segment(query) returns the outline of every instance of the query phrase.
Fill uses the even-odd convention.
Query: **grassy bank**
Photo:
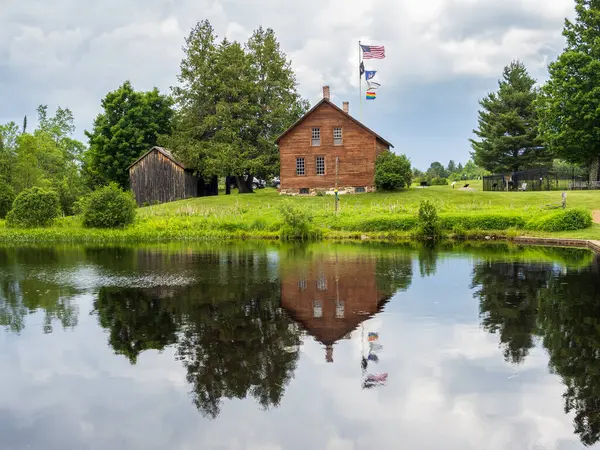
[[[324,237],[331,239],[352,239],[366,235],[373,238],[388,239],[400,239],[409,237],[417,224],[417,213],[420,200],[427,199],[435,204],[439,213],[442,227],[450,234],[454,233],[463,237],[475,237],[487,234],[515,236],[520,235],[593,239],[600,239],[600,226],[596,225],[580,230],[553,232],[552,223],[562,219],[563,211],[555,208],[560,205],[561,192],[481,192],[481,184],[471,183],[475,191],[454,190],[449,186],[437,186],[423,189],[413,188],[398,193],[379,193],[342,196],[338,214],[334,214],[334,201],[331,196],[282,198],[274,189],[262,190],[250,195],[234,195],[192,199],[139,209],[135,224],[123,230],[90,230],[83,227],[79,218],[71,217],[58,219],[52,227],[41,229],[10,229],[0,222],[0,242],[158,242],[174,240],[273,239],[277,239],[282,223],[279,207],[283,201],[292,202],[296,207],[312,212],[314,225],[323,230]],[[573,191],[568,193],[567,211],[578,209],[590,212],[600,208],[600,191]]]

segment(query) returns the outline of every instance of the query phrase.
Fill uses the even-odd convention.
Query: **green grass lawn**
[[[406,237],[414,225],[420,201],[427,198],[436,205],[441,217],[455,225],[473,229],[470,221],[489,215],[523,221],[555,213],[548,206],[559,206],[561,201],[561,192],[483,192],[481,182],[469,182],[474,191],[455,190],[450,186],[414,187],[395,193],[376,193],[340,196],[340,211],[335,215],[333,196],[297,197],[280,196],[275,189],[269,188],[251,194],[239,195],[236,190],[229,196],[204,197],[140,208],[134,225],[124,230],[89,230],[82,227],[79,219],[71,217],[58,220],[52,228],[37,230],[11,230],[0,224],[0,240],[48,241],[53,240],[101,241],[158,241],[171,239],[276,238],[282,222],[279,206],[283,202],[290,202],[313,213],[315,224],[325,230],[325,237],[342,238],[357,238],[366,233],[376,237]],[[497,226],[491,225],[478,231],[495,231],[499,234],[600,239],[600,224],[583,230],[554,233],[528,230],[523,227]],[[600,191],[568,191],[567,209],[583,208],[589,211],[600,210]]]

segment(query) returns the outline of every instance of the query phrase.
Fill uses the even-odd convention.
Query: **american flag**
[[[363,59],[385,59],[385,46],[378,46],[360,45],[363,52]]]

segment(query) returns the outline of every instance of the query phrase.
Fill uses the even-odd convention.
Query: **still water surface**
[[[257,244],[240,246],[174,246],[131,248],[93,248],[75,247],[0,249],[0,450],[171,449],[372,449],[562,449],[600,448],[600,348],[600,258],[585,250],[511,247],[505,245],[446,248],[328,245],[301,247],[273,247]]]

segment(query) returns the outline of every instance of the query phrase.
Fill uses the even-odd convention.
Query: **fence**
[[[583,178],[574,176],[570,177],[562,176],[560,177],[555,173],[550,172],[548,168],[541,168],[503,174],[496,174],[483,177],[483,191],[537,191],[560,190],[589,189],[600,189],[600,182],[590,182]]]

